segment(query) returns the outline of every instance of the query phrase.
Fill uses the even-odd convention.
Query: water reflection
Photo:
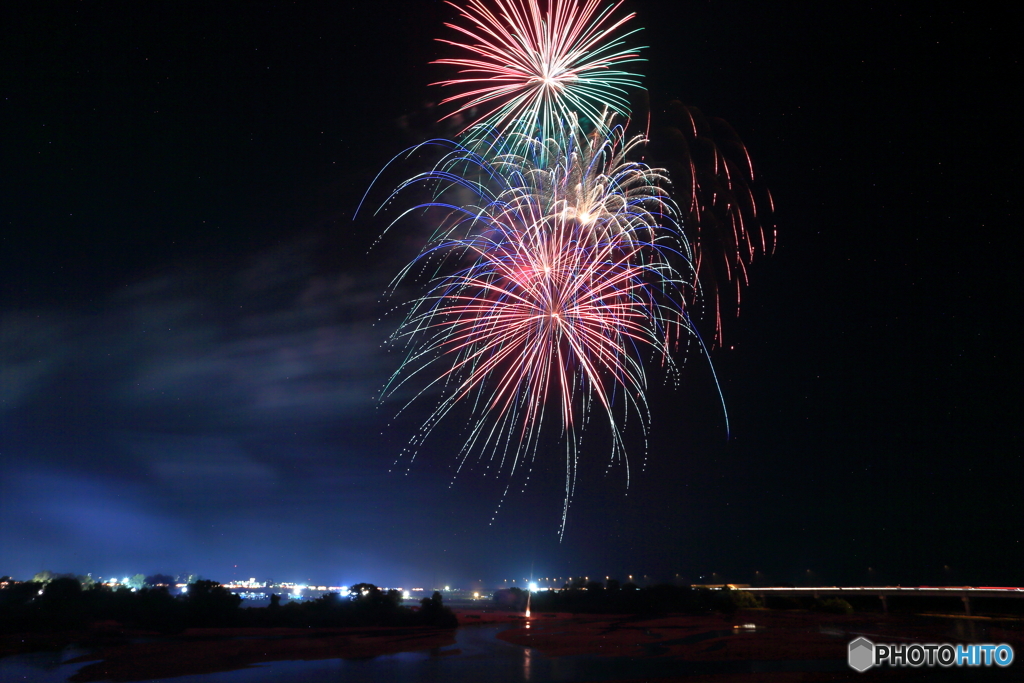
[[[302,661],[279,661],[260,664],[234,671],[177,677],[174,683],[262,683],[302,681],[313,683],[379,683],[390,680],[399,683],[465,682],[492,681],[496,683],[544,683],[552,681],[594,681],[639,678],[655,678],[734,673],[800,671],[849,671],[845,660],[688,662],[672,658],[601,657],[592,655],[547,657],[536,650],[499,640],[498,633],[520,625],[467,625],[457,630],[455,646],[426,651],[408,652],[362,660],[335,659]],[[65,683],[82,665],[62,665],[62,659],[51,654],[10,656],[0,659],[0,681],[25,680]],[[718,637],[731,633],[732,629],[691,635],[690,640]]]
[[[0,681],[32,681],[36,683],[64,683],[85,664],[80,663],[68,664],[68,660],[87,654],[87,650],[69,647],[57,652],[37,652],[0,658]]]

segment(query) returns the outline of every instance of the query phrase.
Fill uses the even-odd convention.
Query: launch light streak
[[[617,37],[613,34],[636,15],[612,18],[622,0],[600,10],[601,0],[493,0],[496,10],[491,9],[481,0],[469,0],[464,8],[452,3],[470,27],[446,23],[469,41],[438,40],[470,53],[466,57],[440,59],[434,63],[459,67],[461,77],[440,81],[436,85],[460,87],[463,91],[443,99],[442,103],[457,102],[459,107],[447,116],[466,112],[472,117],[465,131],[482,122],[502,131],[506,143],[513,140],[510,134],[517,132],[543,140],[556,136],[560,123],[574,113],[591,126],[602,120],[601,113],[606,107],[620,114],[628,114],[627,88],[639,86],[638,75],[619,69],[624,64],[639,61],[637,49],[625,48],[625,39],[639,28]]]

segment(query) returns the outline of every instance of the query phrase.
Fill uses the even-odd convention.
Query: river
[[[349,683],[425,683],[437,681],[475,683],[483,680],[496,683],[530,683],[598,681],[631,678],[784,671],[848,671],[845,662],[832,660],[792,661],[743,661],[689,662],[671,658],[596,657],[591,655],[547,657],[533,649],[508,643],[496,636],[510,625],[463,626],[457,630],[455,645],[430,651],[408,652],[360,660],[333,659],[269,662],[234,671],[145,680],[178,683],[262,683],[302,681],[312,683],[340,682]],[[0,682],[65,683],[88,662],[67,663],[71,659],[88,654],[85,650],[68,648],[58,653],[34,653],[0,658]],[[695,636],[718,637],[718,631]]]

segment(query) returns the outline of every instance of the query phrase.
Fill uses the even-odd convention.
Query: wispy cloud
[[[2,510],[9,525],[0,536],[0,558],[8,570],[120,571],[118,562],[136,571],[176,570],[180,566],[225,568],[243,560],[253,567],[269,564],[259,547],[269,532],[282,552],[294,551],[296,567],[323,552],[324,530],[309,520],[322,515],[370,530],[378,526],[375,515],[395,510],[395,504],[382,505],[391,458],[374,445],[381,418],[374,398],[389,372],[389,360],[379,344],[385,331],[372,327],[387,277],[339,272],[323,265],[324,240],[298,239],[233,265],[189,264],[123,287],[86,307],[70,310],[0,311],[0,454],[4,468]],[[331,534],[334,556],[365,563],[366,548],[353,549],[340,531]]]
[[[379,349],[380,333],[371,326],[376,300],[385,283],[317,269],[312,261],[321,245],[315,240],[304,240],[255,256],[235,272],[198,274],[187,268],[139,282],[109,296],[94,312],[36,311],[3,313],[2,328],[0,410],[9,411],[51,402],[55,394],[73,393],[77,401],[103,401],[113,422],[122,411],[159,429],[164,414],[175,431],[187,428],[191,414],[196,425],[216,422],[223,428],[325,422],[356,418],[372,409],[374,398],[386,373],[386,361]]]

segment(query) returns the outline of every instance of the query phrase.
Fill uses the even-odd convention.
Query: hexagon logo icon
[[[874,663],[874,644],[863,636],[849,643],[848,654],[848,660],[849,666],[859,672],[863,672],[872,667]]]

